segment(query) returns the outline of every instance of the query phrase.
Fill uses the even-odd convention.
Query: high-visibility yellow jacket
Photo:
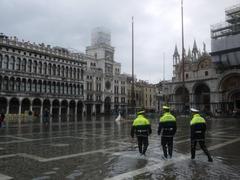
[[[175,135],[177,127],[176,124],[176,118],[169,112],[167,112],[163,114],[164,115],[160,117],[160,119],[158,129],[158,135],[160,135],[162,130],[163,130],[162,135],[162,136],[167,137],[173,137]]]
[[[141,114],[139,115],[138,115],[136,119],[133,122],[131,130],[131,135],[133,138],[135,133],[136,135],[137,136],[147,136],[152,133],[151,126],[151,125],[148,119],[146,118]]]
[[[192,119],[190,123],[191,129],[191,139],[194,140],[203,140],[205,139],[206,123],[205,119],[204,118],[199,115],[201,114],[195,114]]]

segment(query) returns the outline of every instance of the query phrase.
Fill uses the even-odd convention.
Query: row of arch
[[[53,100],[47,99],[42,100],[38,98],[35,98],[31,100],[29,98],[19,99],[15,97],[12,98],[8,100],[4,97],[0,97],[0,108],[1,112],[8,114],[22,114],[30,112],[30,111],[34,113],[33,115],[37,117],[38,117],[40,121],[44,110],[48,110],[52,116],[51,115],[53,123],[54,122],[63,121],[61,122],[68,121],[72,121],[77,117],[82,117],[83,109],[83,105],[82,101],[66,100],[62,100],[60,101],[56,99]]]
[[[217,86],[218,97],[218,102],[211,102],[211,97],[212,93],[209,87],[206,83],[202,82],[197,84],[193,87],[192,94],[190,94],[188,89],[185,87],[181,86],[177,88],[176,89],[174,95],[174,100],[179,106],[184,102],[189,105],[193,105],[201,110],[208,112],[212,112],[216,111],[216,109],[221,109],[221,111],[227,111],[224,113],[228,113],[233,111],[234,110],[240,110],[240,73],[230,73],[222,77]],[[210,108],[216,105],[215,109],[215,110]]]
[[[36,116],[40,122],[42,120],[43,112],[46,110],[50,112],[51,116],[51,121],[55,122],[59,122],[59,121],[63,122],[68,121],[81,120],[83,115],[90,115],[103,113],[107,114],[111,114],[111,101],[110,97],[106,97],[103,104],[95,104],[91,103],[86,104],[79,100],[70,100],[62,99],[64,100],[54,99],[29,98],[5,97],[0,97],[0,112],[5,114],[18,115],[25,114],[30,115],[27,113],[32,112],[35,118]]]
[[[194,86],[192,97],[190,97],[191,95],[186,87],[181,86],[176,89],[175,92],[175,101],[177,105],[178,103],[180,107],[176,108],[180,111],[184,110],[181,108],[185,108],[189,109],[189,108],[193,103],[196,109],[197,108],[208,112],[211,110],[210,103],[210,89],[208,85],[204,83],[201,83]],[[182,103],[185,102],[185,107],[182,107]],[[191,99],[191,103],[190,101]]]
[[[0,90],[10,92],[8,91],[24,92],[43,93],[48,93],[66,95],[76,95],[83,96],[83,93],[84,89],[83,84],[75,83],[61,82],[51,81],[32,79],[20,78],[4,76],[5,77],[0,76]]]
[[[58,76],[66,78],[81,80],[83,80],[83,74],[84,72],[82,68],[78,68],[70,66],[57,64],[48,62],[44,62],[36,60],[29,59],[12,56],[4,55],[0,54],[0,69],[14,70],[37,74],[53,76]]]

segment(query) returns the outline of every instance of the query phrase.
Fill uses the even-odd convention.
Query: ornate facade
[[[223,24],[218,24],[211,27],[212,51],[209,55],[206,51],[205,43],[202,54],[198,49],[195,40],[192,50],[188,50],[188,54],[185,58],[184,69],[184,74],[183,74],[183,64],[176,46],[173,56],[173,61],[174,69],[172,81],[164,82],[164,89],[163,93],[167,95],[165,99],[177,112],[182,111],[191,107],[195,107],[205,112],[211,113],[215,115],[230,115],[237,111],[240,111],[240,42],[240,30],[239,26],[240,22],[239,16],[240,12],[240,5],[239,5],[226,9],[226,22]],[[186,82],[183,85],[183,75]]]
[[[11,38],[1,34],[0,39],[0,107],[1,111],[7,114],[21,114],[27,111],[32,111],[36,116],[40,116],[46,107],[51,112],[53,121],[59,121],[57,120],[67,121],[72,119],[78,114],[82,114],[83,102],[83,86],[84,68],[86,65],[82,54],[74,54],[63,48],[56,47],[52,48],[48,45],[31,43],[22,41],[18,41],[17,37]]]
[[[114,48],[109,44],[103,42],[95,42],[86,49],[86,54],[80,53],[74,53],[67,49],[59,47],[52,47],[48,45],[19,41],[15,36],[14,38],[1,34],[0,41],[0,110],[6,114],[13,114],[20,116],[30,111],[41,120],[44,109],[48,110],[52,116],[51,121],[72,121],[81,119],[82,115],[88,115],[104,113],[111,113],[114,111],[125,110],[127,105],[126,84],[126,76],[121,74],[121,64],[114,61]],[[102,37],[96,36],[92,39],[98,41]]]

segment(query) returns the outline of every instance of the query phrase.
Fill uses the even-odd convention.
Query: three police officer
[[[199,111],[199,110],[192,108],[190,109],[193,117],[192,118],[190,123],[191,131],[191,159],[195,159],[195,156],[196,146],[198,142],[201,148],[207,156],[209,162],[212,162],[213,160],[206,147],[205,142],[205,136],[206,126],[206,122],[204,118],[200,116]]]
[[[173,138],[176,132],[177,128],[176,122],[176,118],[172,115],[170,111],[170,107],[166,106],[163,106],[163,114],[160,118],[158,129],[158,135],[160,135],[162,131],[161,139],[161,143],[165,159],[166,158],[170,158],[172,157],[173,145]]]
[[[164,157],[165,158],[172,158],[173,146],[173,138],[175,134],[177,129],[177,125],[175,116],[171,114],[170,109],[171,108],[167,106],[163,106],[163,114],[160,118],[159,124],[158,127],[158,135],[161,135],[161,143],[163,151]],[[198,142],[201,148],[207,156],[209,162],[212,162],[213,160],[205,145],[205,140],[206,122],[204,118],[199,114],[199,110],[192,108],[190,109],[192,116],[192,118],[190,123],[191,133],[191,159],[195,159],[195,156],[196,146]],[[144,156],[146,152],[148,147],[148,136],[152,133],[150,121],[144,116],[146,111],[142,110],[138,112],[137,113],[137,117],[133,122],[131,130],[131,134],[132,138],[134,138],[134,134],[136,134],[138,142],[139,153]]]
[[[139,152],[141,155],[145,155],[149,143],[148,142],[148,137],[152,132],[151,125],[149,121],[144,115],[145,115],[145,111],[144,110],[140,110],[142,111],[137,112],[137,117],[133,122],[131,130],[131,134],[132,138],[134,138],[134,134],[136,134],[138,143]]]

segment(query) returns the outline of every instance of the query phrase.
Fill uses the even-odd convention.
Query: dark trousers
[[[168,157],[168,154],[170,158],[172,157],[173,145],[173,137],[166,137],[162,136],[161,139],[161,143],[165,159],[166,158]]]
[[[146,152],[149,144],[148,141],[148,136],[137,136],[138,143],[139,153],[145,155]]]
[[[207,156],[209,161],[213,161],[212,160],[211,156],[207,149],[205,144],[205,140],[200,140],[192,139],[191,142],[191,158],[193,159],[195,158],[195,154],[197,142],[198,142],[201,148]]]

